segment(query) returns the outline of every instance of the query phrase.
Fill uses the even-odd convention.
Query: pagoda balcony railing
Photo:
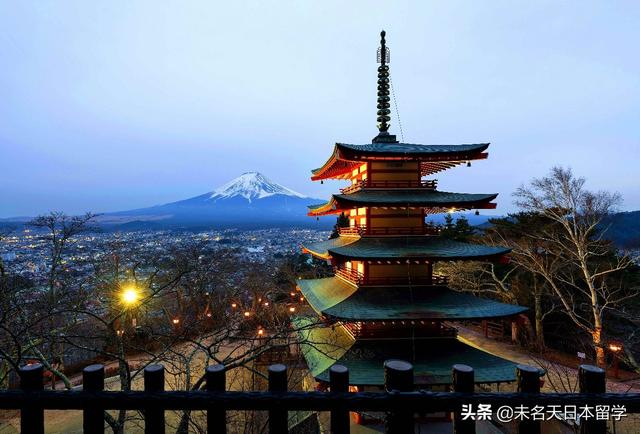
[[[406,285],[410,284],[417,285],[426,285],[447,286],[449,281],[448,276],[434,274],[430,279],[428,276],[368,276],[354,269],[350,269],[343,267],[335,267],[334,271],[336,276],[354,284],[359,285]]]
[[[437,189],[437,180],[420,180],[416,181],[406,180],[387,180],[373,181],[368,179],[357,182],[350,186],[340,189],[342,194],[347,194],[355,192],[365,188],[378,189],[412,189],[421,188],[433,190]]]
[[[105,434],[105,410],[128,410],[142,413],[145,433],[162,434],[166,432],[166,411],[205,411],[206,433],[227,433],[227,411],[268,411],[267,433],[276,434],[289,432],[289,412],[301,411],[330,412],[330,429],[333,434],[346,434],[350,432],[350,412],[380,412],[386,414],[384,432],[388,434],[405,434],[414,431],[415,413],[451,412],[453,421],[451,432],[455,434],[476,433],[475,409],[482,403],[492,409],[504,407],[530,409],[535,405],[545,409],[569,406],[580,411],[585,408],[595,415],[596,405],[607,406],[605,418],[590,417],[580,420],[580,431],[592,434],[607,434],[607,423],[629,414],[640,413],[640,393],[606,393],[606,371],[592,365],[580,365],[575,381],[580,393],[540,393],[541,371],[538,367],[522,365],[515,366],[516,392],[474,392],[475,376],[474,366],[456,364],[451,367],[452,386],[450,392],[419,390],[412,363],[399,360],[387,360],[383,365],[385,384],[380,391],[350,391],[350,370],[339,363],[329,368],[329,382],[320,383],[316,392],[290,391],[288,385],[289,366],[278,364],[268,366],[268,391],[229,391],[226,386],[227,368],[223,365],[210,365],[205,369],[202,389],[185,391],[173,390],[165,391],[165,367],[157,364],[144,368],[144,391],[105,391],[105,365],[90,365],[83,370],[83,390],[43,390],[43,365],[33,364],[20,368],[20,389],[0,391],[0,409],[20,410],[20,432],[27,434],[43,434],[45,430],[45,410],[81,410],[82,432],[86,434]],[[532,409],[515,426],[519,434],[540,434],[551,418],[541,421],[528,417],[534,414]]]
[[[438,225],[429,224],[425,224],[417,227],[413,226],[409,227],[372,227],[364,225],[360,225],[338,228],[338,234],[346,236],[380,236],[391,235],[395,236],[400,235],[436,235],[440,234],[442,228]]]

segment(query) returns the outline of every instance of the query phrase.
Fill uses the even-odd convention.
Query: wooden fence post
[[[94,364],[83,368],[83,390],[91,392],[99,392],[104,390],[104,384],[105,374],[104,365],[100,364]],[[83,434],[104,434],[104,409],[85,409],[83,412]]]
[[[475,384],[474,377],[475,377],[473,368],[467,365],[459,364],[455,364],[452,368],[452,387],[454,392],[469,393],[473,393]],[[453,434],[475,434],[476,430],[476,421],[470,418],[463,421],[460,411],[454,412],[453,425]]]
[[[523,393],[540,393],[540,370],[534,367],[525,365],[517,365],[516,369],[517,383],[517,391]],[[524,419],[519,422],[518,429],[518,434],[539,434],[541,427],[539,420],[526,420]]]
[[[206,390],[212,392],[222,392],[226,390],[226,369],[224,365],[220,364],[207,366],[205,373],[206,379]],[[227,434],[226,419],[226,411],[222,408],[212,408],[207,410],[207,432],[210,434],[218,433],[223,434]]]
[[[412,391],[414,386],[413,371],[413,367],[410,363],[399,360],[388,360],[384,362],[384,377],[385,389],[387,393]],[[414,415],[412,411],[405,411],[397,409],[390,409],[386,416],[385,431],[388,434],[405,434],[414,432]]]
[[[349,384],[349,371],[344,365],[334,364],[330,369],[330,388],[331,392],[348,392]],[[348,434],[350,429],[349,413],[348,410],[331,410],[331,434]]]
[[[580,365],[579,370],[579,389],[580,393],[604,393],[606,390],[606,379],[604,370],[595,366],[587,365]],[[596,420],[594,414],[594,417],[587,419],[580,420],[580,434],[606,434],[607,430],[606,424],[606,420]]]
[[[160,392],[164,391],[164,366],[157,364],[149,365],[144,369],[144,392]],[[144,411],[145,427],[145,434],[165,434],[165,415],[163,409],[153,408],[151,406]]]
[[[44,434],[44,411],[42,407],[29,406],[21,408],[21,432],[32,434]],[[20,382],[20,387],[23,391],[32,392],[43,390],[43,365],[38,363],[26,365],[19,370]]]
[[[287,391],[287,367],[282,364],[275,364],[268,367],[268,388],[270,392],[283,392]],[[269,410],[269,434],[286,434],[288,431],[288,410],[280,408],[276,409]]]

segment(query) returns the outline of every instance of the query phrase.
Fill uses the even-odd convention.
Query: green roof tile
[[[349,368],[349,383],[353,385],[371,385],[380,386],[384,384],[383,364],[385,360],[392,359],[406,360],[413,364],[415,381],[418,386],[451,384],[451,369],[454,364],[467,364],[475,369],[475,383],[484,383],[507,382],[515,380],[515,364],[509,361],[468,345],[455,338],[434,338],[382,340],[370,339],[354,341],[341,326],[314,328],[302,331],[302,351],[313,376],[319,380],[329,381],[329,368],[337,362]]]
[[[298,286],[308,302],[316,312],[338,319],[351,321],[408,319],[441,320],[462,320],[510,316],[524,312],[527,308],[476,297],[467,293],[457,292],[444,287],[434,286],[375,286],[359,288],[336,277],[318,279],[298,280]]]
[[[402,143],[375,143],[360,145],[337,143],[336,146],[339,149],[347,149],[352,151],[356,151],[360,153],[375,154],[413,154],[420,155],[443,154],[474,152],[482,152],[488,148],[489,143],[477,144],[445,145],[429,145]]]
[[[364,189],[350,194],[333,194],[329,202],[307,206],[311,211],[330,206],[333,209],[337,209],[338,205],[342,207],[359,206],[400,206],[458,208],[473,208],[489,202],[497,197],[497,194],[478,194],[446,192],[426,189],[390,189],[386,190],[378,189]]]
[[[316,243],[312,243],[304,246],[306,250],[324,258],[329,255],[357,259],[371,260],[380,259],[413,259],[454,260],[473,259],[478,260],[491,258],[509,253],[511,249],[459,242],[442,238],[438,236],[404,236],[402,237],[340,237]]]

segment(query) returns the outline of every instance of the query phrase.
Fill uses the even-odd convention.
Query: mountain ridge
[[[211,191],[186,199],[149,207],[102,214],[98,220],[101,225],[121,226],[135,222],[137,226],[143,225],[145,221],[153,222],[153,226],[177,227],[232,226],[247,227],[298,226],[319,225],[306,214],[307,206],[322,201],[304,195],[271,180],[261,173],[253,171],[247,172]]]

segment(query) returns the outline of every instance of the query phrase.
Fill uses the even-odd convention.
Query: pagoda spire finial
[[[377,106],[377,126],[379,130],[379,134],[371,141],[374,143],[397,143],[396,137],[388,133],[390,117],[390,113],[389,72],[390,52],[386,44],[386,33],[383,29],[380,34],[381,38],[380,46],[377,51],[377,61],[380,65],[378,69]]]

